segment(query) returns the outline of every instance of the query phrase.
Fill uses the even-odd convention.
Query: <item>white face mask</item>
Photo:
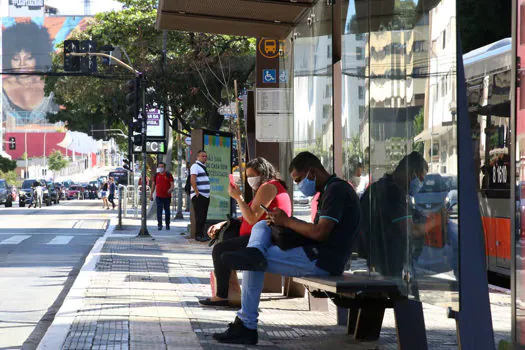
[[[260,184],[260,176],[256,176],[254,177],[248,177],[247,179],[248,183],[253,190],[257,190],[259,188]]]
[[[157,173],[163,173],[164,172],[164,168],[157,168],[156,171],[157,169]]]

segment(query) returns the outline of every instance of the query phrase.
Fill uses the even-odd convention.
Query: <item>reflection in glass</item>
[[[458,243],[459,237],[458,230],[456,108],[456,4],[455,0],[429,1],[395,1],[392,7],[385,6],[380,8],[362,6],[359,0],[344,1],[342,22],[344,33],[342,40],[343,94],[342,110],[343,146],[343,169],[345,178],[353,184],[360,195],[364,217],[362,238],[356,248],[361,258],[355,266],[364,267],[372,274],[379,274],[399,281],[406,293],[415,298],[457,309]]]
[[[516,288],[515,293],[516,297],[515,304],[515,329],[516,341],[520,346],[525,346],[525,277],[524,273],[525,267],[525,81],[522,74],[516,89],[516,130],[515,134],[516,170],[516,179],[515,226],[515,257],[515,284]],[[523,63],[525,59],[525,0],[517,0],[518,10],[517,45],[516,51],[519,60],[520,58]],[[509,50],[507,55],[511,58],[511,51]]]
[[[304,151],[310,151],[318,157],[329,172],[333,172],[333,93],[332,70],[332,8],[324,2],[318,2],[308,15],[294,31],[294,130],[294,155]],[[294,215],[309,222],[315,211],[317,202],[316,198],[302,198],[298,193],[294,197]]]

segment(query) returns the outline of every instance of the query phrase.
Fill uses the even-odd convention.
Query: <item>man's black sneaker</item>
[[[210,240],[210,238],[208,236],[204,235],[198,235],[200,236],[196,236],[195,239],[200,242],[206,242]]]
[[[265,257],[259,249],[251,247],[232,252],[226,252],[221,255],[221,258],[225,265],[229,267],[234,270],[253,271],[265,271],[267,267],[267,261]]]
[[[158,229],[159,231],[162,230],[162,226],[158,226]]]
[[[221,343],[237,344],[256,345],[258,341],[258,334],[257,330],[253,330],[245,327],[242,321],[237,317],[236,317],[234,322],[229,324],[228,328],[225,332],[221,333],[214,333],[212,336],[213,338]]]
[[[166,225],[166,230],[169,231],[170,230],[170,226],[168,225]]]

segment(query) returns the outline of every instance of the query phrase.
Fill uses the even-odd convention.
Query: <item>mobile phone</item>
[[[262,204],[260,204],[260,207],[267,213],[271,212],[270,211],[269,209]]]
[[[233,174],[229,174],[229,180],[230,184],[232,187],[236,187],[234,178]]]

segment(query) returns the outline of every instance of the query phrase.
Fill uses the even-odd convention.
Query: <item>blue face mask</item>
[[[416,176],[412,181],[411,179],[409,190],[409,195],[413,196],[420,191],[423,185],[423,182]]]
[[[316,194],[316,181],[315,177],[313,180],[308,179],[307,175],[298,185],[298,189],[306,196],[308,197],[313,196]]]

